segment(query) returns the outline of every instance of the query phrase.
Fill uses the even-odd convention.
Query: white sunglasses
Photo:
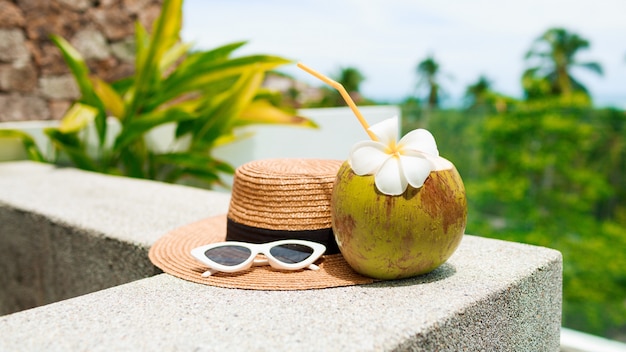
[[[289,270],[297,270],[307,268],[313,270],[320,269],[313,263],[322,256],[326,249],[325,245],[315,242],[294,239],[290,240],[283,240],[260,244],[231,241],[214,243],[191,249],[191,256],[210,268],[201,275],[206,278],[217,272],[235,272],[245,270],[253,266],[268,265],[278,269]],[[263,254],[266,258],[257,258],[257,254]]]

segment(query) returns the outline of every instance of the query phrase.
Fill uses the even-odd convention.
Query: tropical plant
[[[558,96],[526,101],[511,101],[507,110],[502,112],[492,111],[439,109],[433,112],[429,129],[437,139],[447,141],[438,146],[441,155],[454,162],[465,183],[468,201],[468,218],[467,233],[506,240],[533,244],[558,249],[563,255],[563,324],[567,327],[623,341],[626,334],[626,273],[623,269],[626,264],[626,185],[623,181],[623,172],[626,168],[626,115],[624,111],[613,109],[596,109],[589,106],[588,98],[583,93],[574,93],[569,97]],[[404,128],[405,132],[420,126],[420,121],[408,121]]]
[[[478,110],[486,112],[502,112],[506,111],[508,106],[515,104],[515,99],[509,97],[497,92],[492,89],[492,83],[486,76],[481,75],[475,83],[469,85],[466,89],[465,98],[468,109],[473,110]]]
[[[5,129],[0,129],[0,138],[2,139],[19,141],[22,145],[26,154],[30,160],[44,162],[45,159],[38,147],[33,137],[28,134],[24,132],[19,130]]]
[[[372,103],[361,95],[360,88],[361,83],[365,80],[365,76],[360,71],[360,70],[354,67],[342,67],[336,75],[333,75],[333,79],[342,85],[356,104],[365,105]],[[337,90],[325,87],[322,89],[323,93],[323,97],[317,106],[345,106],[346,103]]]
[[[136,24],[135,41],[135,75],[110,84],[91,74],[82,56],[64,39],[58,36],[51,37],[60,50],[80,89],[81,97],[67,112],[58,128],[50,128],[45,131],[55,147],[77,167],[87,170],[174,182],[185,178],[208,187],[220,182],[220,173],[234,173],[233,167],[226,162],[211,156],[213,148],[236,139],[235,128],[245,125],[263,123],[282,123],[312,127],[316,126],[310,120],[296,116],[272,105],[272,94],[261,87],[265,72],[290,62],[277,56],[257,55],[232,58],[231,53],[246,43],[241,42],[225,45],[209,51],[190,51],[190,45],[179,41],[182,18],[182,0],[164,0],[162,6],[161,14],[155,22],[150,35],[140,24]],[[168,124],[176,125],[173,138],[181,148],[159,152],[146,141],[146,134],[153,129]],[[96,152],[90,152],[88,127],[93,123],[96,133]],[[119,134],[111,131],[107,118],[120,125]]]
[[[418,78],[416,89],[426,88],[428,92],[426,101],[429,108],[433,109],[439,106],[441,95],[441,84],[440,79],[442,74],[439,63],[435,59],[431,54],[425,59],[417,64],[416,71]]]
[[[475,83],[470,85],[466,88],[465,97],[468,101],[470,108],[475,107],[484,106],[487,102],[491,89],[492,84],[490,80],[485,76],[481,75]]]
[[[338,81],[348,92],[360,92],[360,87],[361,83],[366,79],[361,72],[357,68],[351,67],[346,67],[341,69],[339,74]]]
[[[618,141],[624,141],[624,112],[589,109],[586,97],[580,93],[574,93],[569,97],[560,97],[524,102],[513,111],[488,117],[482,129],[482,166],[486,177],[467,186],[480,210],[476,212],[505,219],[502,228],[483,231],[485,235],[556,248],[562,252],[564,259],[564,325],[604,335],[610,332],[611,327],[626,327],[626,275],[622,269],[626,262],[626,252],[612,249],[626,247],[626,221],[620,217],[620,203],[624,201],[624,183],[617,178],[618,170],[623,170],[626,146]]]
[[[416,97],[412,96],[407,96],[409,97],[404,98],[400,105],[401,110],[402,122],[411,122],[416,121],[420,118],[421,110],[421,104],[420,100]]]
[[[576,59],[576,54],[581,50],[589,48],[589,41],[563,28],[551,28],[536,39],[531,48],[526,54],[525,59],[530,62],[532,66],[526,70],[523,76],[523,84],[528,97],[532,98],[547,93],[558,95],[570,95],[573,91],[588,93],[586,87],[572,76],[571,71],[574,67],[584,68],[599,75],[603,73],[601,65],[596,62],[581,62]]]

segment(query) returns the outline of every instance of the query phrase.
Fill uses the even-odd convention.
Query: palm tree
[[[416,71],[418,78],[418,82],[416,86],[417,89],[425,86],[428,90],[427,105],[430,109],[438,107],[441,91],[439,77],[441,74],[439,65],[432,55],[430,55],[416,66]]]
[[[484,106],[488,101],[491,90],[491,82],[485,75],[481,75],[476,83],[469,85],[466,89],[465,96],[469,103],[470,108],[481,106]]]
[[[466,101],[468,104],[468,109],[480,111],[484,112],[495,111],[499,113],[504,113],[510,105],[516,100],[497,92],[492,89],[492,83],[485,75],[481,75],[475,83],[470,85],[466,88],[465,97]]]
[[[356,68],[352,67],[344,67],[339,69],[339,73],[332,78],[342,85],[355,103],[363,103],[364,99],[360,92],[360,85],[365,79],[362,73]],[[320,106],[340,106],[347,105],[345,101],[341,96],[337,90],[328,88],[324,89],[323,97],[320,103]]]
[[[352,93],[354,92],[359,93],[361,83],[366,79],[362,74],[357,68],[351,67],[341,68],[337,81],[345,88],[347,92]]]
[[[542,35],[536,39],[531,48],[527,53],[525,59],[528,61],[535,60],[536,64],[525,71],[523,78],[524,80],[524,87],[528,95],[533,95],[531,90],[541,86],[537,81],[546,81],[549,85],[549,92],[556,95],[569,95],[575,91],[587,93],[587,89],[570,74],[573,67],[581,67],[601,75],[603,73],[602,68],[598,62],[580,62],[575,59],[576,54],[581,50],[589,47],[589,41],[581,37],[577,34],[570,32],[562,28],[550,28]]]

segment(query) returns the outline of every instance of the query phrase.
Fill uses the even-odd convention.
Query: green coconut
[[[331,201],[332,227],[341,253],[349,265],[360,274],[379,279],[394,279],[405,278],[428,273],[441,265],[454,253],[461,241],[465,230],[467,218],[467,204],[464,186],[461,177],[452,163],[443,158],[439,158],[435,171],[431,171],[423,186],[419,188],[409,186],[405,192],[397,197],[383,194],[376,189],[373,176],[357,176],[346,161],[341,167],[334,185]]]

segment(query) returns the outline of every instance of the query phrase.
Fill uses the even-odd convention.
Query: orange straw
[[[367,122],[348,93],[343,86],[339,83],[333,80],[311,68],[301,63],[298,63],[297,66],[305,71],[321,80],[334,88],[339,91],[340,94],[346,102],[356,116],[360,123],[372,140],[376,141],[377,137],[369,130],[369,126]]]

